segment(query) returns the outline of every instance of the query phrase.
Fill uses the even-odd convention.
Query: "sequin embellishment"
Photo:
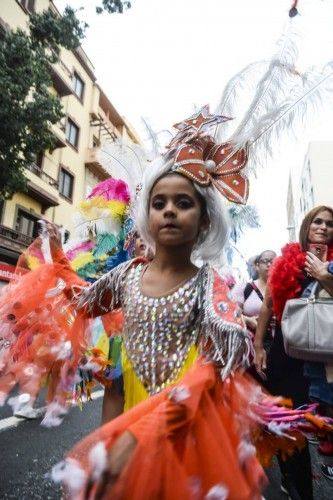
[[[197,280],[198,274],[192,278],[174,292],[162,297],[156,298],[145,296],[140,289],[140,278],[144,265],[139,265],[130,269],[126,277],[125,295],[123,303],[124,315],[126,319],[124,327],[124,343],[127,355],[137,375],[150,395],[160,392],[170,383],[176,379],[192,345],[197,342],[198,330],[196,322],[198,293]]]

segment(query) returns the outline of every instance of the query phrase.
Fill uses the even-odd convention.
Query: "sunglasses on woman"
[[[333,228],[333,220],[325,220],[320,218],[316,218],[311,222],[314,224],[319,226],[323,224],[325,224],[327,228]]]

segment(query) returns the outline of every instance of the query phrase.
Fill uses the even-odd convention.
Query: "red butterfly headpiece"
[[[246,204],[249,188],[248,179],[242,171],[247,163],[248,155],[247,148],[237,149],[231,143],[217,144],[213,138],[205,133],[210,127],[231,119],[222,115],[210,115],[208,106],[204,106],[198,113],[183,121],[174,125],[179,131],[168,146],[167,156],[173,156],[174,162],[172,170],[189,178],[201,186],[214,185],[229,201],[239,204]]]

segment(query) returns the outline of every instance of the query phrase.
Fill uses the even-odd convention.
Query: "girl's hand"
[[[108,459],[109,469],[111,476],[118,476],[131,457],[137,444],[137,441],[131,432],[125,431],[115,442],[110,450]]]
[[[258,373],[262,378],[266,378],[266,376],[264,372],[266,370],[267,366],[267,354],[263,346],[257,345],[254,344],[255,353],[255,357],[254,361],[255,367]]]
[[[62,248],[61,234],[57,226],[49,221],[45,221],[45,224],[49,237],[51,251],[58,248]]]
[[[250,330],[255,331],[257,327],[257,319],[256,317],[252,317],[246,316],[244,317],[246,325]]]
[[[329,273],[328,273],[327,269],[328,265],[328,262],[322,262],[317,256],[310,252],[307,252],[305,263],[305,270],[309,276],[313,277],[314,278],[319,281],[322,279],[327,277]]]
[[[97,487],[94,491],[94,483],[95,481],[91,476],[87,483],[83,498],[87,499],[92,497],[96,500],[101,500],[110,496],[108,496],[118,477],[130,459],[133,452],[136,446],[137,442],[133,435],[129,431],[125,431],[115,442],[109,451],[108,460],[108,466],[102,475],[97,485]]]

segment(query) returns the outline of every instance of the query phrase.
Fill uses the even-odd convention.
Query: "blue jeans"
[[[326,377],[325,366],[323,363],[315,362],[304,362],[304,375],[308,378],[310,383],[309,394],[310,398],[327,404],[329,405],[333,405],[333,383],[328,383]]]

